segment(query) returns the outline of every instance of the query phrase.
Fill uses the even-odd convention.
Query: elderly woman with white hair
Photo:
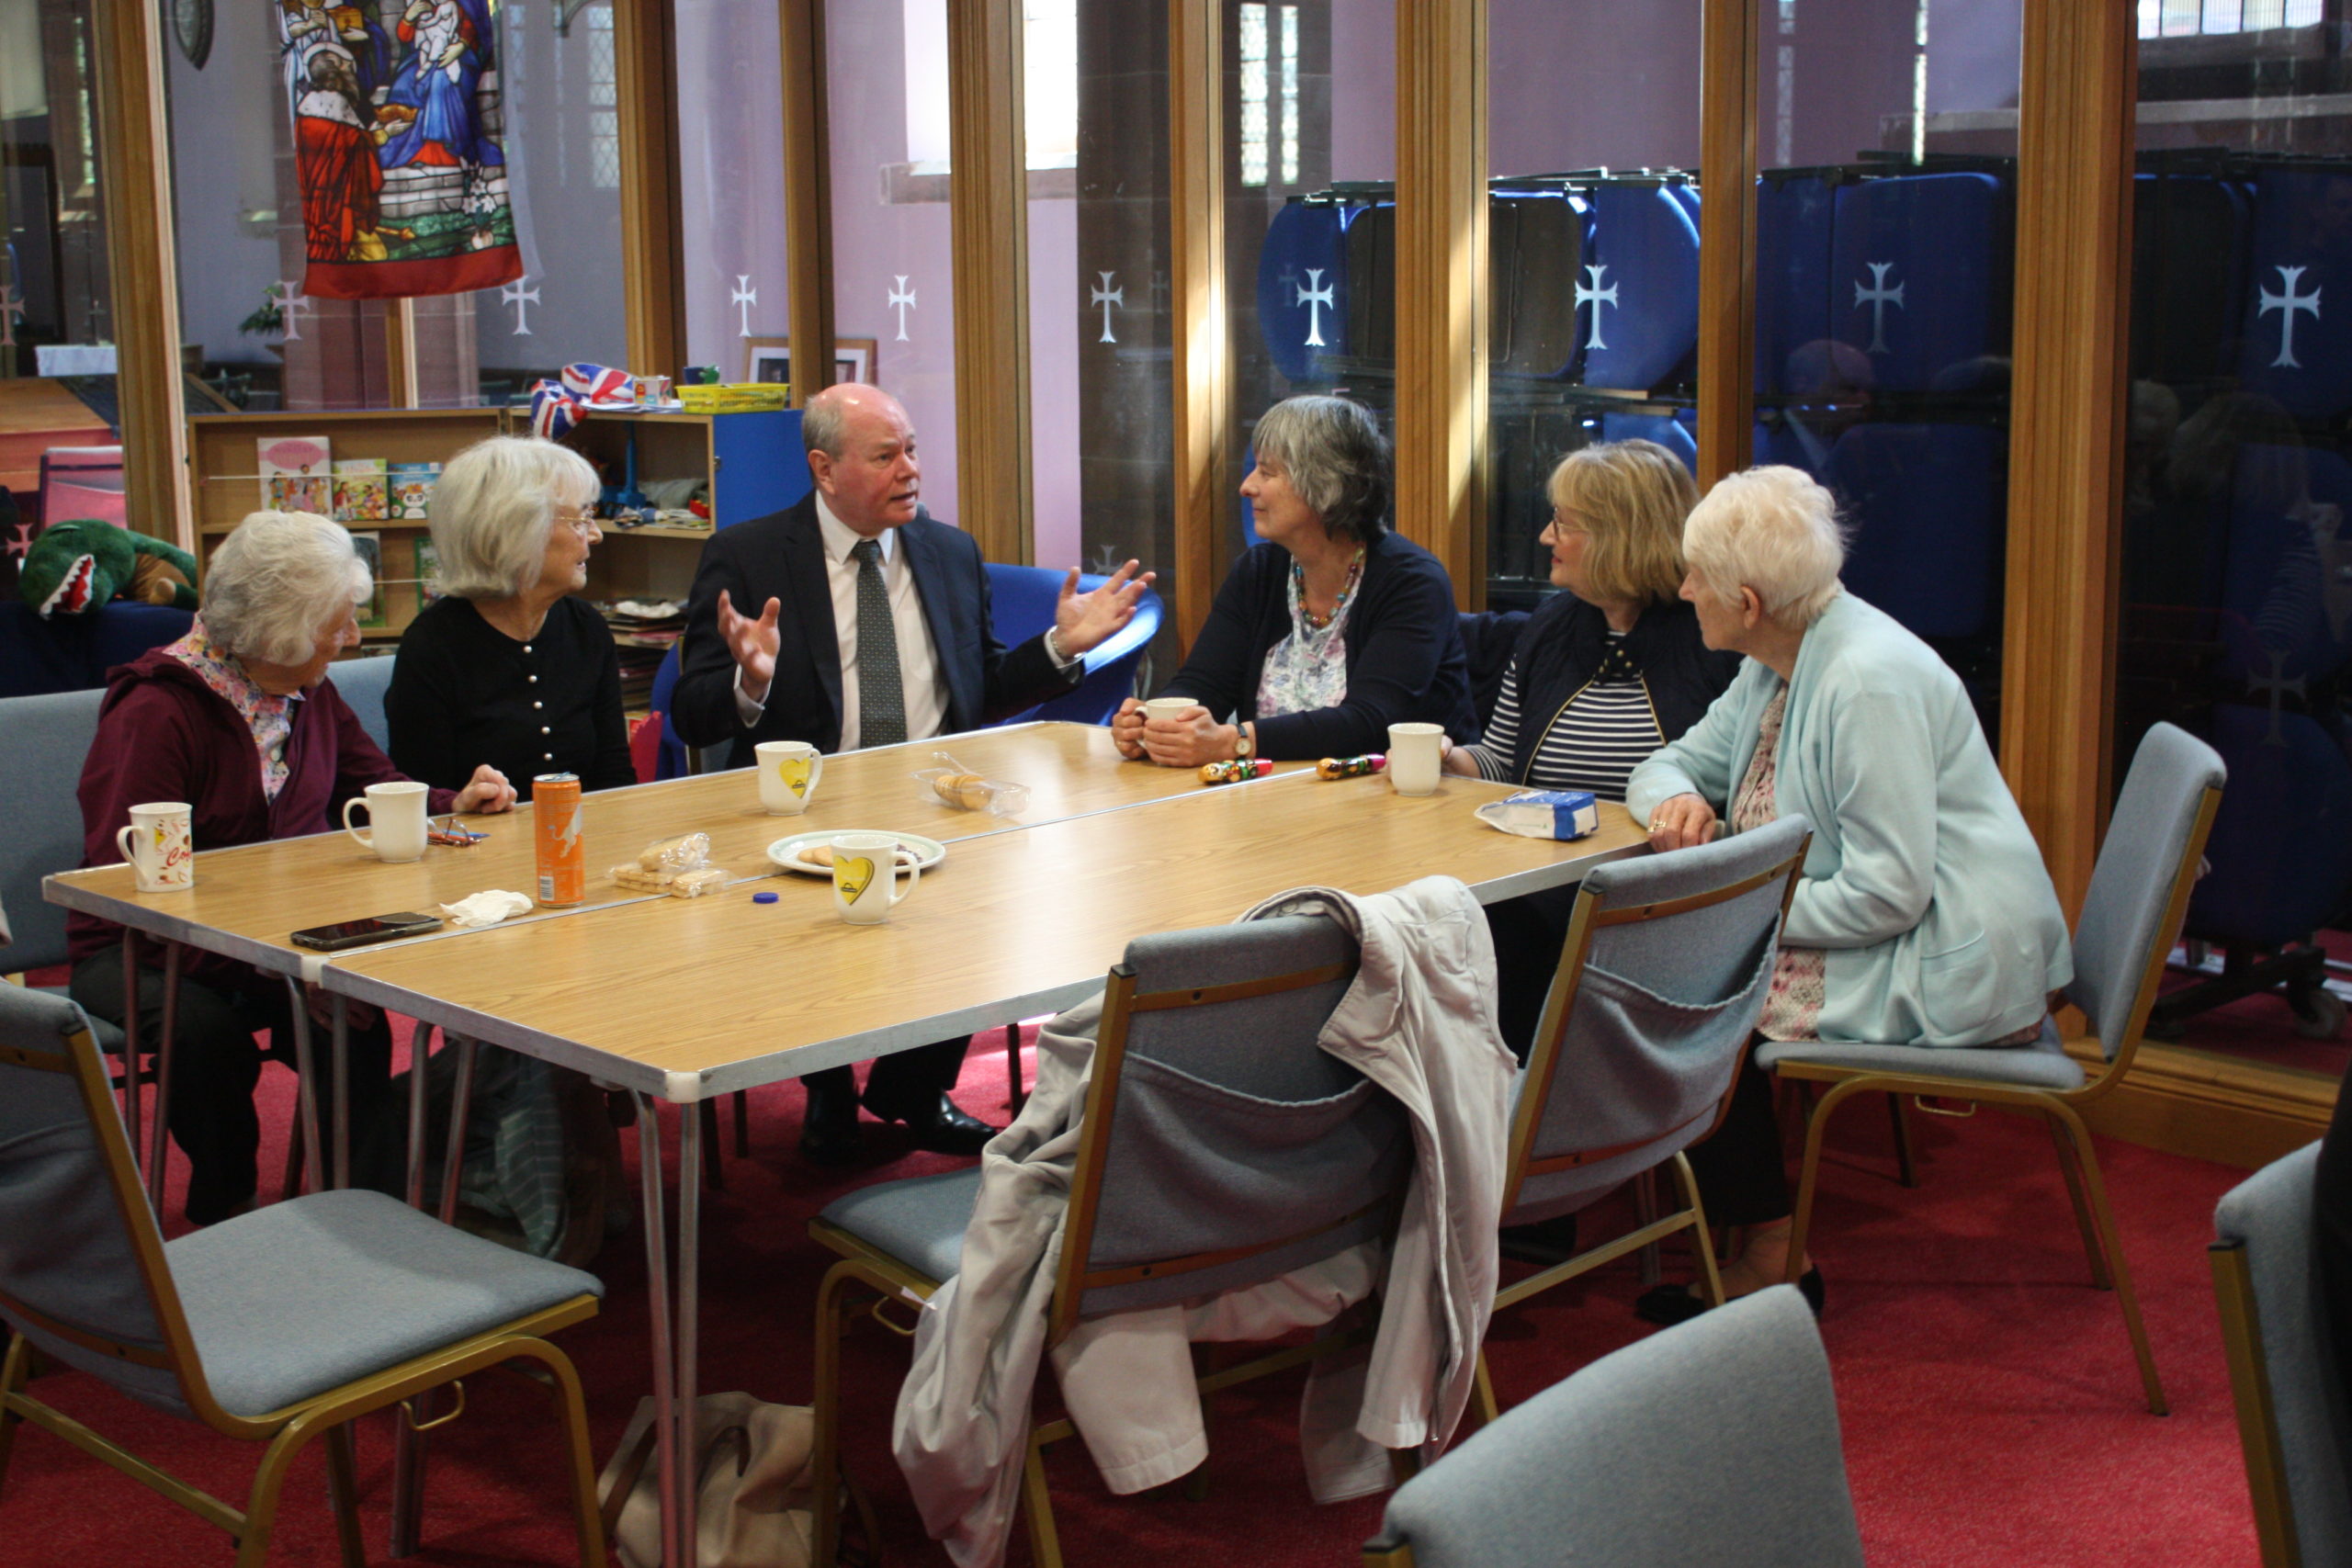
[[[1173,767],[1253,757],[1295,761],[1385,750],[1393,722],[1429,722],[1465,739],[1477,734],[1464,653],[1449,575],[1434,556],[1389,529],[1390,450],[1370,411],[1345,398],[1307,394],[1269,409],[1252,434],[1257,463],[1239,489],[1252,508],[1260,542],[1235,562],[1183,666],[1159,694],[1194,699],[1194,705],[1172,717],[1149,718],[1131,698],[1112,719],[1113,738],[1124,755]]]
[[[117,835],[136,803],[187,801],[196,851],[330,831],[342,803],[375,784],[402,779],[326,678],[336,654],[358,641],[355,605],[372,592],[369,574],[343,526],[307,513],[253,513],[216,549],[203,578],[200,611],[187,637],[113,671],[78,789],[85,827],[85,865],[118,862]],[[254,1032],[272,1031],[272,1055],[291,1061],[290,1008],[284,984],[232,959],[190,951],[183,956],[168,1126],[192,1165],[186,1213],[197,1224],[215,1223],[249,1206],[254,1195],[258,1122],[251,1101],[261,1062]],[[69,918],[73,997],[93,1014],[119,1023],[127,1012],[119,927],[77,912]],[[390,1033],[372,1009],[353,1032],[354,1128],[371,1125],[359,1102],[381,1095],[389,1065]],[[503,811],[514,799],[503,775],[488,766],[473,769],[461,788],[433,791],[432,811]],[[137,998],[146,1039],[161,1039],[160,944],[151,944]]]
[[[1734,682],[1693,728],[1634,770],[1625,804],[1661,852],[1801,813],[1815,830],[1757,1033],[1763,1039],[1951,1047],[2022,1045],[2039,1035],[2051,995],[2073,977],[2065,919],[2032,835],[2003,780],[1961,682],[1936,652],[1890,617],[1841,589],[1845,545],[1830,493],[1801,470],[1771,466],[1724,478],[1689,516],[1682,545],[1690,570],[1679,592],[1694,604],[1706,645],[1747,656]],[[1746,1254],[1723,1273],[1726,1292],[1742,1294],[1784,1277],[1792,1206],[1768,1083],[1750,1061],[1717,1134],[1690,1150],[1711,1220],[1747,1230]],[[1670,1284],[1645,1293],[1637,1309],[1651,1321],[1676,1322],[1704,1309],[1695,1295]],[[1803,1282],[1817,1311],[1824,1293],[1818,1271],[1804,1266]]]
[[[486,760],[503,771],[526,800],[534,775],[570,772],[589,791],[634,784],[616,647],[602,615],[577,594],[585,585],[591,548],[603,536],[590,511],[601,487],[594,468],[573,449],[543,439],[500,436],[472,445],[447,464],[430,496],[430,525],[443,596],[426,607],[405,631],[385,702],[391,757],[409,774],[437,785],[450,785],[475,761]]]

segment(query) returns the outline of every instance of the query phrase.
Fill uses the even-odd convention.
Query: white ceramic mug
[[[117,843],[123,857],[134,869],[139,892],[176,891],[192,887],[194,879],[190,806],[185,802],[140,804],[130,807],[130,824],[118,830]]]
[[[1181,696],[1162,696],[1149,699],[1143,704],[1147,718],[1159,718],[1173,721],[1190,710],[1202,705],[1194,698]]]
[[[343,824],[350,836],[386,863],[408,863],[422,859],[426,845],[428,785],[421,783],[402,781],[368,785],[364,796],[347,799],[343,814]],[[363,837],[351,821],[353,809],[365,806],[370,818],[370,833]]]
[[[1401,723],[1389,726],[1386,773],[1396,795],[1424,796],[1436,793],[1442,771],[1441,743],[1443,733],[1442,726],[1425,723]]]
[[[798,815],[807,809],[821,778],[823,756],[814,745],[804,741],[786,740],[759,743],[755,748],[760,795],[763,804],[770,814]]]
[[[841,834],[832,840],[832,886],[837,913],[847,923],[877,924],[887,919],[890,909],[912,892],[920,875],[920,864],[908,865],[904,888],[898,887],[894,868],[899,844],[893,835],[875,833]]]

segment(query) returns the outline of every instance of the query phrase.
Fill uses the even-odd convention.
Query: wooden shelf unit
[[[333,459],[381,457],[388,463],[444,463],[475,441],[511,431],[508,410],[477,409],[196,415],[189,418],[189,458],[199,560],[209,560],[212,549],[245,515],[266,505],[259,475],[258,441],[318,435],[329,441]],[[355,533],[377,533],[381,549],[377,602],[382,606],[382,626],[362,626],[365,643],[395,642],[424,604],[414,549],[428,529],[422,519],[390,519],[349,525]]]
[[[479,439],[528,430],[523,410],[484,408],[196,415],[189,418],[189,459],[200,562],[246,514],[266,506],[256,446],[262,441],[311,434],[327,439],[333,458],[381,457],[389,464],[446,461]],[[594,414],[564,437],[617,484],[625,479],[625,455],[633,434],[639,446],[639,482],[694,476],[708,479],[717,525],[723,526],[787,507],[808,491],[809,484],[797,412]],[[595,599],[685,599],[709,527],[609,527],[591,559],[587,596]],[[394,642],[423,606],[415,547],[429,532],[423,520],[401,519],[351,526],[380,536],[382,626],[363,626],[363,640],[373,646]],[[649,646],[622,636],[623,647]]]

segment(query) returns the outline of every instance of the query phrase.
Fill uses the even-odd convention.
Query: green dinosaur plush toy
[[[19,578],[20,594],[44,616],[85,614],[118,597],[189,609],[198,607],[196,558],[172,545],[102,521],[64,521],[51,525],[33,541],[23,559]]]

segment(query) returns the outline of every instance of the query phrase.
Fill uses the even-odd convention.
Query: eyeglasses
[[[598,533],[600,525],[595,518],[584,512],[559,512],[555,515],[555,520],[568,524],[578,533],[587,535]]]

